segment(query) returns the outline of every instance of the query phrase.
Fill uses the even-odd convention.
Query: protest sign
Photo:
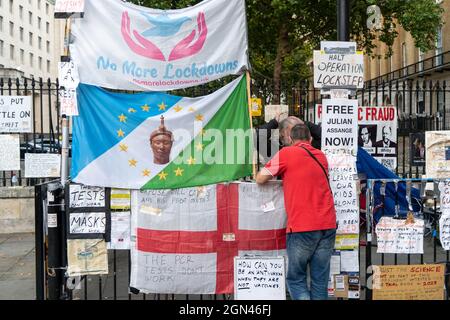
[[[358,52],[354,54],[336,54],[338,53],[328,54],[324,51],[314,50],[313,60],[314,59],[314,88],[335,87],[363,88],[364,80],[364,57],[362,53]]]
[[[59,62],[58,65],[58,73],[59,87],[63,87],[67,90],[68,89],[76,89],[80,81],[76,67],[73,61],[70,61],[66,62]]]
[[[0,133],[29,133],[33,131],[32,127],[33,123],[32,114],[32,102],[30,96],[0,96]]]
[[[71,16],[71,14],[76,13],[77,15],[71,17],[81,17],[84,11],[85,4],[85,0],[56,0],[55,4],[54,13],[54,17],[57,18],[65,18],[69,16]]]
[[[108,265],[107,252],[105,240],[101,239],[78,239],[70,240],[67,240],[67,249],[68,265],[67,272],[69,276],[95,275],[102,274],[108,274]]]
[[[356,234],[336,234],[335,247],[336,250],[353,250],[358,248],[359,246],[359,232]]]
[[[107,243],[109,249],[119,250],[121,249],[126,250],[130,250],[131,225],[131,217],[129,211],[122,212],[111,212],[111,241]]]
[[[423,132],[419,132],[417,133],[412,133],[409,135],[410,143],[410,165],[413,166],[424,166],[425,164],[425,153],[426,149],[425,144],[425,133]]]
[[[234,257],[234,277],[235,281],[234,286],[234,298],[237,300],[286,300],[285,275],[285,262],[284,257],[256,257],[252,258],[240,257]]]
[[[273,119],[276,115],[278,112],[280,115],[280,121],[283,120],[288,117],[289,110],[289,106],[287,105],[265,105],[264,114],[265,118],[265,122],[268,122]]]
[[[251,98],[251,115],[254,116],[261,116],[262,110],[262,99],[258,98]]]
[[[77,98],[75,89],[60,89],[59,91],[60,107],[60,114],[63,115],[71,116],[75,116],[79,115]]]
[[[66,187],[66,194],[65,199],[67,204],[68,210],[66,221],[68,233],[67,237],[71,239],[94,239],[101,238],[109,242],[111,235],[111,222],[110,199],[110,189],[98,187],[93,187],[76,184],[71,184]]]
[[[98,234],[105,233],[106,221],[106,216],[104,212],[89,212],[85,213],[70,213],[69,222],[69,234]]]
[[[439,237],[441,244],[442,248],[445,250],[450,250],[450,212],[446,213],[443,213],[440,218],[439,223]]]
[[[20,156],[19,135],[0,135],[0,171],[20,170]]]
[[[427,178],[450,178],[450,131],[427,131],[425,134],[426,158],[426,174]]]
[[[427,265],[395,265],[373,266],[373,300],[444,300],[444,281],[445,265],[435,264],[429,264]]]
[[[358,125],[357,130],[358,133],[357,144],[365,150],[381,163],[392,171],[395,171],[397,164],[397,110],[395,106],[359,106],[357,111],[358,115],[357,121]],[[315,124],[323,122],[323,104],[316,104],[315,111]]]
[[[131,206],[131,191],[126,189],[117,189],[113,188],[112,190],[111,188],[111,209],[114,210],[130,210]]]
[[[392,253],[415,254],[423,254],[424,221],[420,219],[415,219],[414,223],[407,223],[407,220],[391,218],[392,217],[382,217],[376,226],[377,244],[377,253]]]
[[[61,159],[61,154],[48,154],[38,153],[40,154],[32,153],[25,153],[25,178],[37,178],[56,177],[60,177]]]
[[[356,156],[357,150],[358,105],[357,100],[341,99],[323,99],[323,110],[322,133],[322,150],[326,153],[330,150],[340,149],[349,151]]]
[[[105,207],[105,188],[99,187],[91,187],[83,185],[75,184],[71,184],[69,188],[69,208],[100,208]]]

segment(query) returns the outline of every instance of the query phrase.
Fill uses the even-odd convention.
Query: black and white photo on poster
[[[418,132],[416,133],[411,133],[409,139],[410,137],[410,162],[411,166],[424,166],[425,164],[425,156],[426,152],[425,143],[425,133],[423,132]]]

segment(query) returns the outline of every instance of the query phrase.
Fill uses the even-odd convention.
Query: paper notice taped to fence
[[[376,227],[377,243],[377,253],[419,254],[423,254],[424,221],[420,219],[415,219],[414,223],[407,223],[406,220],[396,219],[389,217],[382,217]]]
[[[105,240],[95,239],[77,239],[75,240],[67,240],[68,262],[68,267],[67,271],[69,276],[95,275],[102,274],[108,274],[108,264],[106,244]]]

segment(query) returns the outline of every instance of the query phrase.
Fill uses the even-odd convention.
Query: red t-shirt
[[[308,143],[300,142],[295,145],[283,148],[266,164],[265,168],[274,176],[281,175],[283,182],[284,198],[287,215],[287,232],[301,232],[323,230],[336,228],[336,214],[333,197],[325,175],[323,171],[319,165],[301,146],[307,149],[318,159],[328,173],[328,163],[325,156],[322,151],[314,148]]]

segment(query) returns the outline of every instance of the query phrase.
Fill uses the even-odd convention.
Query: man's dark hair
[[[310,141],[311,137],[311,134],[309,129],[306,124],[297,124],[293,127],[292,128],[290,134],[291,139],[295,141],[297,140],[306,141]]]

